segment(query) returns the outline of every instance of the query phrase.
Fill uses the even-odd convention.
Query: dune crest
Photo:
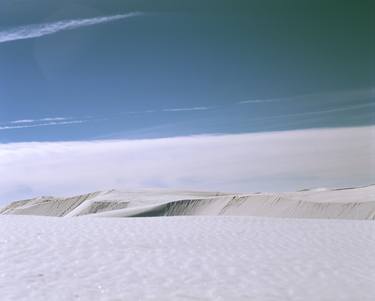
[[[118,191],[114,190],[98,192],[67,198],[41,197],[28,200],[14,202],[0,210],[0,214],[34,215],[68,217],[81,216],[110,217],[141,217],[195,215],[216,216],[220,215],[243,216],[254,216],[300,218],[366,219],[375,219],[375,184],[366,187],[333,189],[314,189],[295,192],[272,193],[233,194],[214,192],[176,191],[168,190]]]

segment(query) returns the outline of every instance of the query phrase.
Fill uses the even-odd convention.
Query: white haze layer
[[[199,190],[247,192],[254,191],[282,191],[316,187],[336,187],[366,185],[375,182],[375,151],[374,147],[375,126],[353,128],[321,129],[228,135],[216,135],[137,140],[114,140],[63,142],[44,142],[0,144],[0,201],[4,202],[41,195],[56,195],[67,196],[85,192],[115,188],[125,189],[156,188],[190,189]]]

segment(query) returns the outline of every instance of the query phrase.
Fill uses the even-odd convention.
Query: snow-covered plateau
[[[109,191],[68,198],[44,197],[12,203],[1,210],[0,221],[0,300],[272,300],[373,301],[375,294],[375,227],[374,218],[375,206],[374,185],[360,188],[334,190],[322,189],[273,194],[235,194],[152,190],[132,192]]]

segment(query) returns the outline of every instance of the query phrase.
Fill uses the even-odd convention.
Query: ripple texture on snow
[[[0,284],[1,300],[191,300],[280,300],[303,301],[313,300],[330,301],[372,301],[375,294],[375,225],[372,221],[280,219],[252,217],[186,217],[123,219],[97,219],[89,217],[72,219],[24,216],[0,216]]]

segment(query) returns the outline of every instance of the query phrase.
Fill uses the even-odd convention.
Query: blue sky
[[[356,5],[349,1],[316,1],[302,4],[297,1],[222,1],[184,1],[178,4],[174,1],[70,1],[63,2],[34,0],[30,2],[5,0],[0,3],[0,142],[80,140],[87,139],[164,137],[208,133],[239,133],[325,127],[368,125],[374,123],[373,28],[371,24],[371,3],[364,1]]]
[[[0,5],[0,173],[5,176],[0,183],[0,202],[46,194],[77,194],[100,189],[152,187],[231,191],[291,190],[313,187],[340,187],[375,183],[374,148],[375,135],[374,30],[374,4],[370,1],[338,1],[256,0],[250,1],[100,0],[1,0]]]

